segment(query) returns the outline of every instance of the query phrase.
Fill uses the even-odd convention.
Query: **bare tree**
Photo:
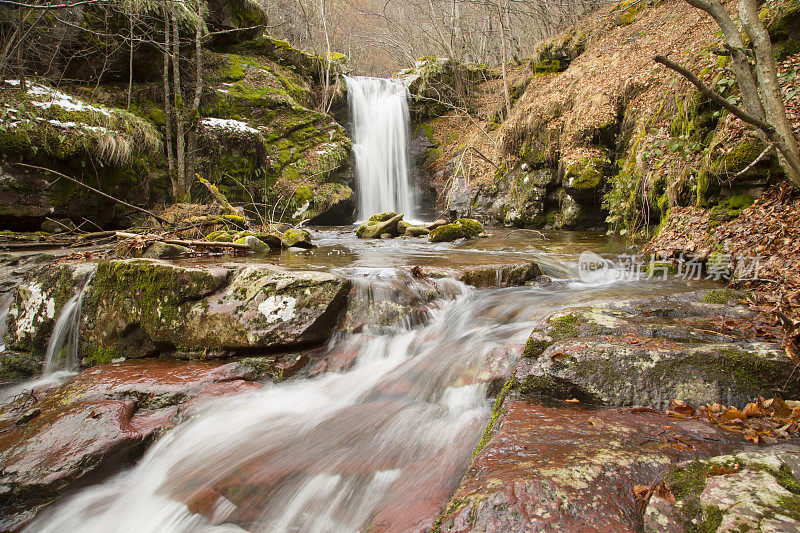
[[[756,127],[777,150],[781,164],[788,177],[795,185],[800,186],[800,148],[789,123],[779,85],[771,40],[765,27],[759,18],[755,0],[739,0],[740,28],[719,0],[685,0],[691,5],[711,15],[722,31],[726,42],[725,47],[732,58],[731,62],[741,94],[744,109],[734,105],[711,89],[689,70],[663,56],[657,56],[655,60],[682,75],[707,96],[745,122]],[[742,29],[752,42],[752,51],[745,47],[742,37]],[[754,57],[754,66],[750,61],[750,56]]]

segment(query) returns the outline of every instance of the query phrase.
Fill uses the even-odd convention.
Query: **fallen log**
[[[173,244],[191,247],[224,248],[247,250],[251,249],[246,244],[242,244],[229,242],[222,242],[195,240],[190,240],[170,239],[153,235],[139,234],[117,231],[115,233],[118,238],[143,238],[146,240],[159,241],[169,244]]]

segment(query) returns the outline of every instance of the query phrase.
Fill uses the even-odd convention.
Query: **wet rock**
[[[262,348],[279,348],[321,342],[330,336],[344,307],[350,284],[346,279],[328,273],[296,271],[289,272],[267,265],[227,268],[186,267],[158,261],[128,260],[101,263],[83,304],[84,310],[81,322],[81,354],[90,365],[122,357],[141,357],[176,349],[180,351],[228,350]]]
[[[203,402],[227,392],[240,392],[249,388],[259,388],[260,384],[249,381],[247,369],[237,363],[222,365],[196,362],[136,361],[99,366],[86,370],[62,385],[34,395],[26,395],[0,407],[0,513],[0,528],[5,530],[19,527],[40,508],[65,492],[98,481],[129,465],[141,456],[148,443],[173,427],[185,415],[184,409],[192,399],[196,411]]]
[[[432,230],[428,236],[429,242],[451,242],[460,238],[472,238],[476,237],[483,232],[483,228],[477,220],[465,218],[459,218],[452,223],[439,226]]]
[[[496,265],[484,265],[466,268],[459,273],[458,279],[467,284],[478,288],[519,286],[533,280],[542,274],[537,264],[529,261],[515,263]]]
[[[410,237],[419,237],[427,235],[431,232],[425,226],[410,226],[405,229],[404,235]]]
[[[256,253],[265,253],[269,251],[270,247],[257,237],[253,236],[245,236],[243,244],[247,245],[250,251]]]
[[[348,331],[361,331],[366,325],[379,330],[392,327],[402,321],[407,325],[415,325],[421,323],[428,317],[429,311],[428,305],[435,300],[453,298],[459,292],[455,284],[443,280],[435,283],[428,279],[417,279],[408,274],[398,273],[397,275],[384,278],[379,276],[366,279],[353,279],[353,290],[348,302],[347,310],[343,322],[343,328]]]
[[[165,243],[160,241],[156,241],[149,245],[141,256],[145,258],[162,259],[171,259],[186,255],[193,251],[189,248],[181,245]]]
[[[295,247],[309,249],[314,247],[311,235],[308,231],[301,229],[289,229],[283,233],[281,241],[282,239],[283,246],[287,248],[293,246]]]
[[[341,198],[335,199],[323,210],[316,215],[309,219],[309,224],[317,226],[348,225],[355,222],[355,213],[356,209],[355,196],[352,190],[348,187],[344,186]]]
[[[644,528],[645,532],[721,531],[800,531],[800,517],[797,512],[800,501],[800,489],[798,483],[800,471],[800,447],[793,445],[783,445],[767,449],[710,458],[673,467],[665,477],[665,481],[676,501],[658,496],[650,499],[644,514]]]
[[[5,345],[11,350],[33,353],[43,354],[55,323],[64,305],[75,293],[95,266],[89,263],[64,263],[55,265],[50,264],[39,267],[29,272],[23,281],[15,288],[8,313],[7,322],[8,328],[4,336]]]
[[[679,296],[626,301],[600,306],[568,309],[550,316],[533,332],[526,347],[525,358],[516,369],[516,378],[526,393],[612,405],[651,405],[664,408],[671,399],[679,399],[697,406],[712,403],[743,405],[757,396],[772,397],[778,394],[793,397],[800,395],[800,384],[790,379],[794,366],[778,345],[729,334],[716,333],[714,323],[726,317],[748,318],[752,312],[741,306],[708,303],[701,300],[709,293],[692,293]]]
[[[432,231],[433,230],[439,227],[444,225],[449,224],[449,221],[445,219],[438,219],[433,222],[427,225],[427,229]]]
[[[727,442],[721,432],[693,421],[675,421],[662,414],[612,409],[593,409],[585,406],[559,403],[547,406],[521,400],[512,393],[495,410],[496,422],[487,432],[471,465],[442,517],[441,531],[636,531],[642,528],[641,511],[631,489],[635,484],[650,485],[664,469],[683,460],[699,457],[707,457],[734,449],[735,444]],[[670,443],[685,443],[673,447]]]
[[[387,213],[381,213],[383,214],[373,215],[366,223],[361,225],[356,232],[357,237],[366,239],[379,238],[384,234],[388,234],[391,236],[398,236],[397,224],[403,219],[403,214]]]

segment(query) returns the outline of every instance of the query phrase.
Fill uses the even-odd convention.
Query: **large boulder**
[[[651,533],[694,531],[800,531],[800,517],[796,511],[800,506],[800,484],[800,447],[793,445],[782,445],[771,448],[715,457],[672,467],[665,477],[666,494],[655,493],[650,498],[644,514],[644,531]]]
[[[717,430],[690,420],[677,421],[659,413],[611,409],[595,409],[573,404],[543,405],[523,400],[512,394],[497,401],[492,419],[471,465],[441,518],[441,531],[455,532],[478,531],[605,531],[634,532],[642,529],[641,510],[632,490],[635,485],[651,485],[668,466],[689,459],[711,456],[736,449],[737,444]]]
[[[252,373],[244,364],[230,363],[223,365],[200,362],[153,361],[116,363],[88,369],[62,385],[20,396],[15,400],[0,407],[0,514],[0,530],[16,530],[42,507],[64,493],[98,481],[129,465],[140,457],[148,444],[174,426],[208,399],[259,388],[261,384],[251,381]]]
[[[516,370],[516,378],[526,393],[610,405],[651,405],[664,409],[673,398],[699,406],[708,403],[744,405],[758,396],[770,398],[779,395],[793,398],[800,396],[800,384],[791,378],[795,366],[778,345],[749,338],[745,333],[754,313],[742,306],[716,303],[716,293],[702,293],[617,302],[612,304],[568,309],[556,313],[542,322],[530,336],[523,359]],[[718,332],[721,322],[740,325],[724,333]]]
[[[536,263],[528,261],[522,261],[520,262],[496,265],[485,265],[470,267],[461,270],[458,276],[459,280],[467,284],[478,288],[520,286],[535,279],[541,275],[541,271],[539,267]]]
[[[439,226],[429,232],[428,238],[430,242],[451,242],[460,238],[473,238],[483,233],[483,229],[481,225],[477,220],[465,218],[459,218],[452,223]]]
[[[350,282],[343,278],[322,272],[282,271],[269,265],[223,268],[184,267],[158,261],[125,260],[101,263],[85,299],[81,327],[81,353],[88,363],[106,362],[120,356],[141,357],[166,351],[193,353],[206,350],[275,349],[322,342],[330,336],[344,306]]]
[[[63,307],[69,299],[73,297],[96,266],[90,263],[62,263],[44,265],[29,272],[23,281],[15,288],[7,317],[7,329],[3,340],[7,349],[11,350],[43,354],[55,324]]]

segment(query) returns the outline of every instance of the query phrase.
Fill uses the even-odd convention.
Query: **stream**
[[[422,239],[358,241],[350,228],[313,230],[316,250],[284,252],[273,260],[287,269],[328,270],[353,279],[352,299],[379,305],[383,300],[401,297],[417,310],[414,319],[402,319],[387,327],[367,326],[357,332],[336,334],[328,343],[323,357],[355,361],[343,370],[267,386],[260,390],[216,400],[153,444],[134,468],[71,496],[43,512],[27,531],[264,531],[401,531],[429,529],[462,477],[489,418],[493,395],[516,360],[535,322],[557,309],[594,302],[674,293],[702,287],[678,281],[628,280],[613,269],[598,273],[588,282],[578,280],[578,255],[588,249],[612,260],[625,251],[624,242],[595,233],[492,230],[492,237],[454,244],[431,244]],[[450,278],[416,279],[407,267],[423,266],[455,271],[466,266],[493,264],[523,260],[536,261],[551,281],[538,285],[477,290]],[[231,259],[207,258],[190,262],[212,264]]]

